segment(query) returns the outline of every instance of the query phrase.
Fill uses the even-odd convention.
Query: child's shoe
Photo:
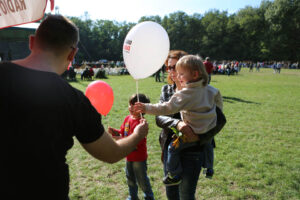
[[[163,183],[167,186],[177,185],[181,183],[181,179],[178,175],[176,176],[171,176],[171,175],[169,172],[167,176],[163,178]]]
[[[206,178],[212,179],[210,178],[212,178],[214,173],[213,169],[209,168],[206,170]]]

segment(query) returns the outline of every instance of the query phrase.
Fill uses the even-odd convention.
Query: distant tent
[[[33,34],[39,25],[39,23],[32,23],[28,24],[25,24],[12,27],[9,27],[4,29],[0,29],[0,41],[6,41],[27,40],[29,35],[29,34]]]
[[[2,61],[6,61],[23,58],[29,55],[30,52],[29,47],[28,41],[29,35],[34,34],[34,33],[36,29],[39,25],[39,23],[31,23],[29,24],[25,24],[7,28],[3,29],[0,29],[0,56]]]
[[[48,0],[18,0],[10,1],[0,1],[0,60],[7,60],[18,59],[22,58],[26,56],[30,53],[28,46],[28,36],[33,33],[34,33],[39,24],[35,23],[31,23],[41,20],[44,16]],[[51,10],[55,9],[54,8],[54,0],[49,0],[51,4]]]

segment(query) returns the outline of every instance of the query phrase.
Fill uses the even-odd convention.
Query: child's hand
[[[140,102],[136,102],[133,107],[134,112],[141,113],[145,113],[146,109],[146,108],[145,104]]]
[[[108,133],[109,133],[113,136],[120,136],[119,132],[113,128],[112,127],[108,127]]]
[[[113,130],[113,128],[112,127],[108,127],[108,133],[112,134]]]

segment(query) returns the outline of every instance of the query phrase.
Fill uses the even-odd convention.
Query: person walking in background
[[[212,178],[214,173],[213,167],[214,159],[214,148],[216,147],[214,138],[212,138],[212,140],[205,145],[204,146],[205,150],[204,148],[205,155],[204,153],[204,161],[203,167],[207,169],[203,172],[206,174],[206,178]],[[213,66],[211,62],[210,61],[210,57],[206,57],[205,61],[203,63],[205,66],[206,71],[208,74],[208,84],[210,84],[211,78],[211,74],[213,70]],[[237,65],[239,64],[237,63],[236,63]]]
[[[276,73],[277,69],[277,63],[275,61],[272,66],[273,70],[273,73]]]
[[[138,196],[138,184],[144,193],[144,200],[153,200],[154,197],[151,186],[150,181],[147,175],[147,151],[146,138],[143,138],[136,147],[137,148],[126,157],[126,172],[127,182],[129,190],[129,196],[126,200],[135,200],[139,199]],[[116,129],[111,127],[108,128],[108,132],[117,139],[127,137],[131,135],[134,131],[135,127],[140,123],[141,115],[133,110],[134,104],[138,101],[145,103],[150,103],[150,99],[143,94],[133,94],[129,100],[129,107],[128,107],[130,115],[126,116],[122,124],[120,129]]]
[[[253,72],[254,63],[250,62],[249,68],[249,72]]]
[[[206,57],[205,61],[203,63],[205,66],[206,71],[208,75],[208,84],[210,84],[212,71],[213,71],[213,65],[210,61],[210,58],[208,57]]]
[[[165,77],[166,67],[166,63],[162,66],[161,70],[162,74],[162,82],[165,82]]]
[[[160,77],[161,69],[159,69],[155,74],[155,81],[157,82],[161,82]]]
[[[260,70],[261,65],[258,61],[256,65],[256,72],[259,72]]]
[[[72,148],[75,136],[85,150],[96,159],[110,163],[114,163],[122,159],[134,150],[139,141],[146,137],[148,130],[147,120],[142,120],[129,137],[116,141],[106,132],[102,124],[101,116],[82,92],[74,88],[60,76],[67,68],[69,64],[74,58],[78,49],[79,34],[78,29],[70,20],[60,15],[48,15],[41,23],[36,31],[35,35],[31,35],[29,39],[29,48],[31,52],[29,56],[23,59],[0,63],[0,71],[3,76],[0,81],[1,95],[0,93],[1,127],[3,131],[2,137],[3,143],[0,151],[2,167],[1,174],[1,180],[5,183],[2,187],[2,195],[10,199],[19,199],[68,200],[70,175],[66,157],[68,150]]]
[[[276,66],[276,71],[280,74],[281,69],[283,64],[281,63],[283,62],[278,62]]]

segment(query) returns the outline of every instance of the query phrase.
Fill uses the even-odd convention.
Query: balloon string
[[[138,85],[138,80],[136,80],[136,90],[137,98],[137,102],[141,102],[139,100]],[[140,113],[140,117],[143,118],[142,113]]]

